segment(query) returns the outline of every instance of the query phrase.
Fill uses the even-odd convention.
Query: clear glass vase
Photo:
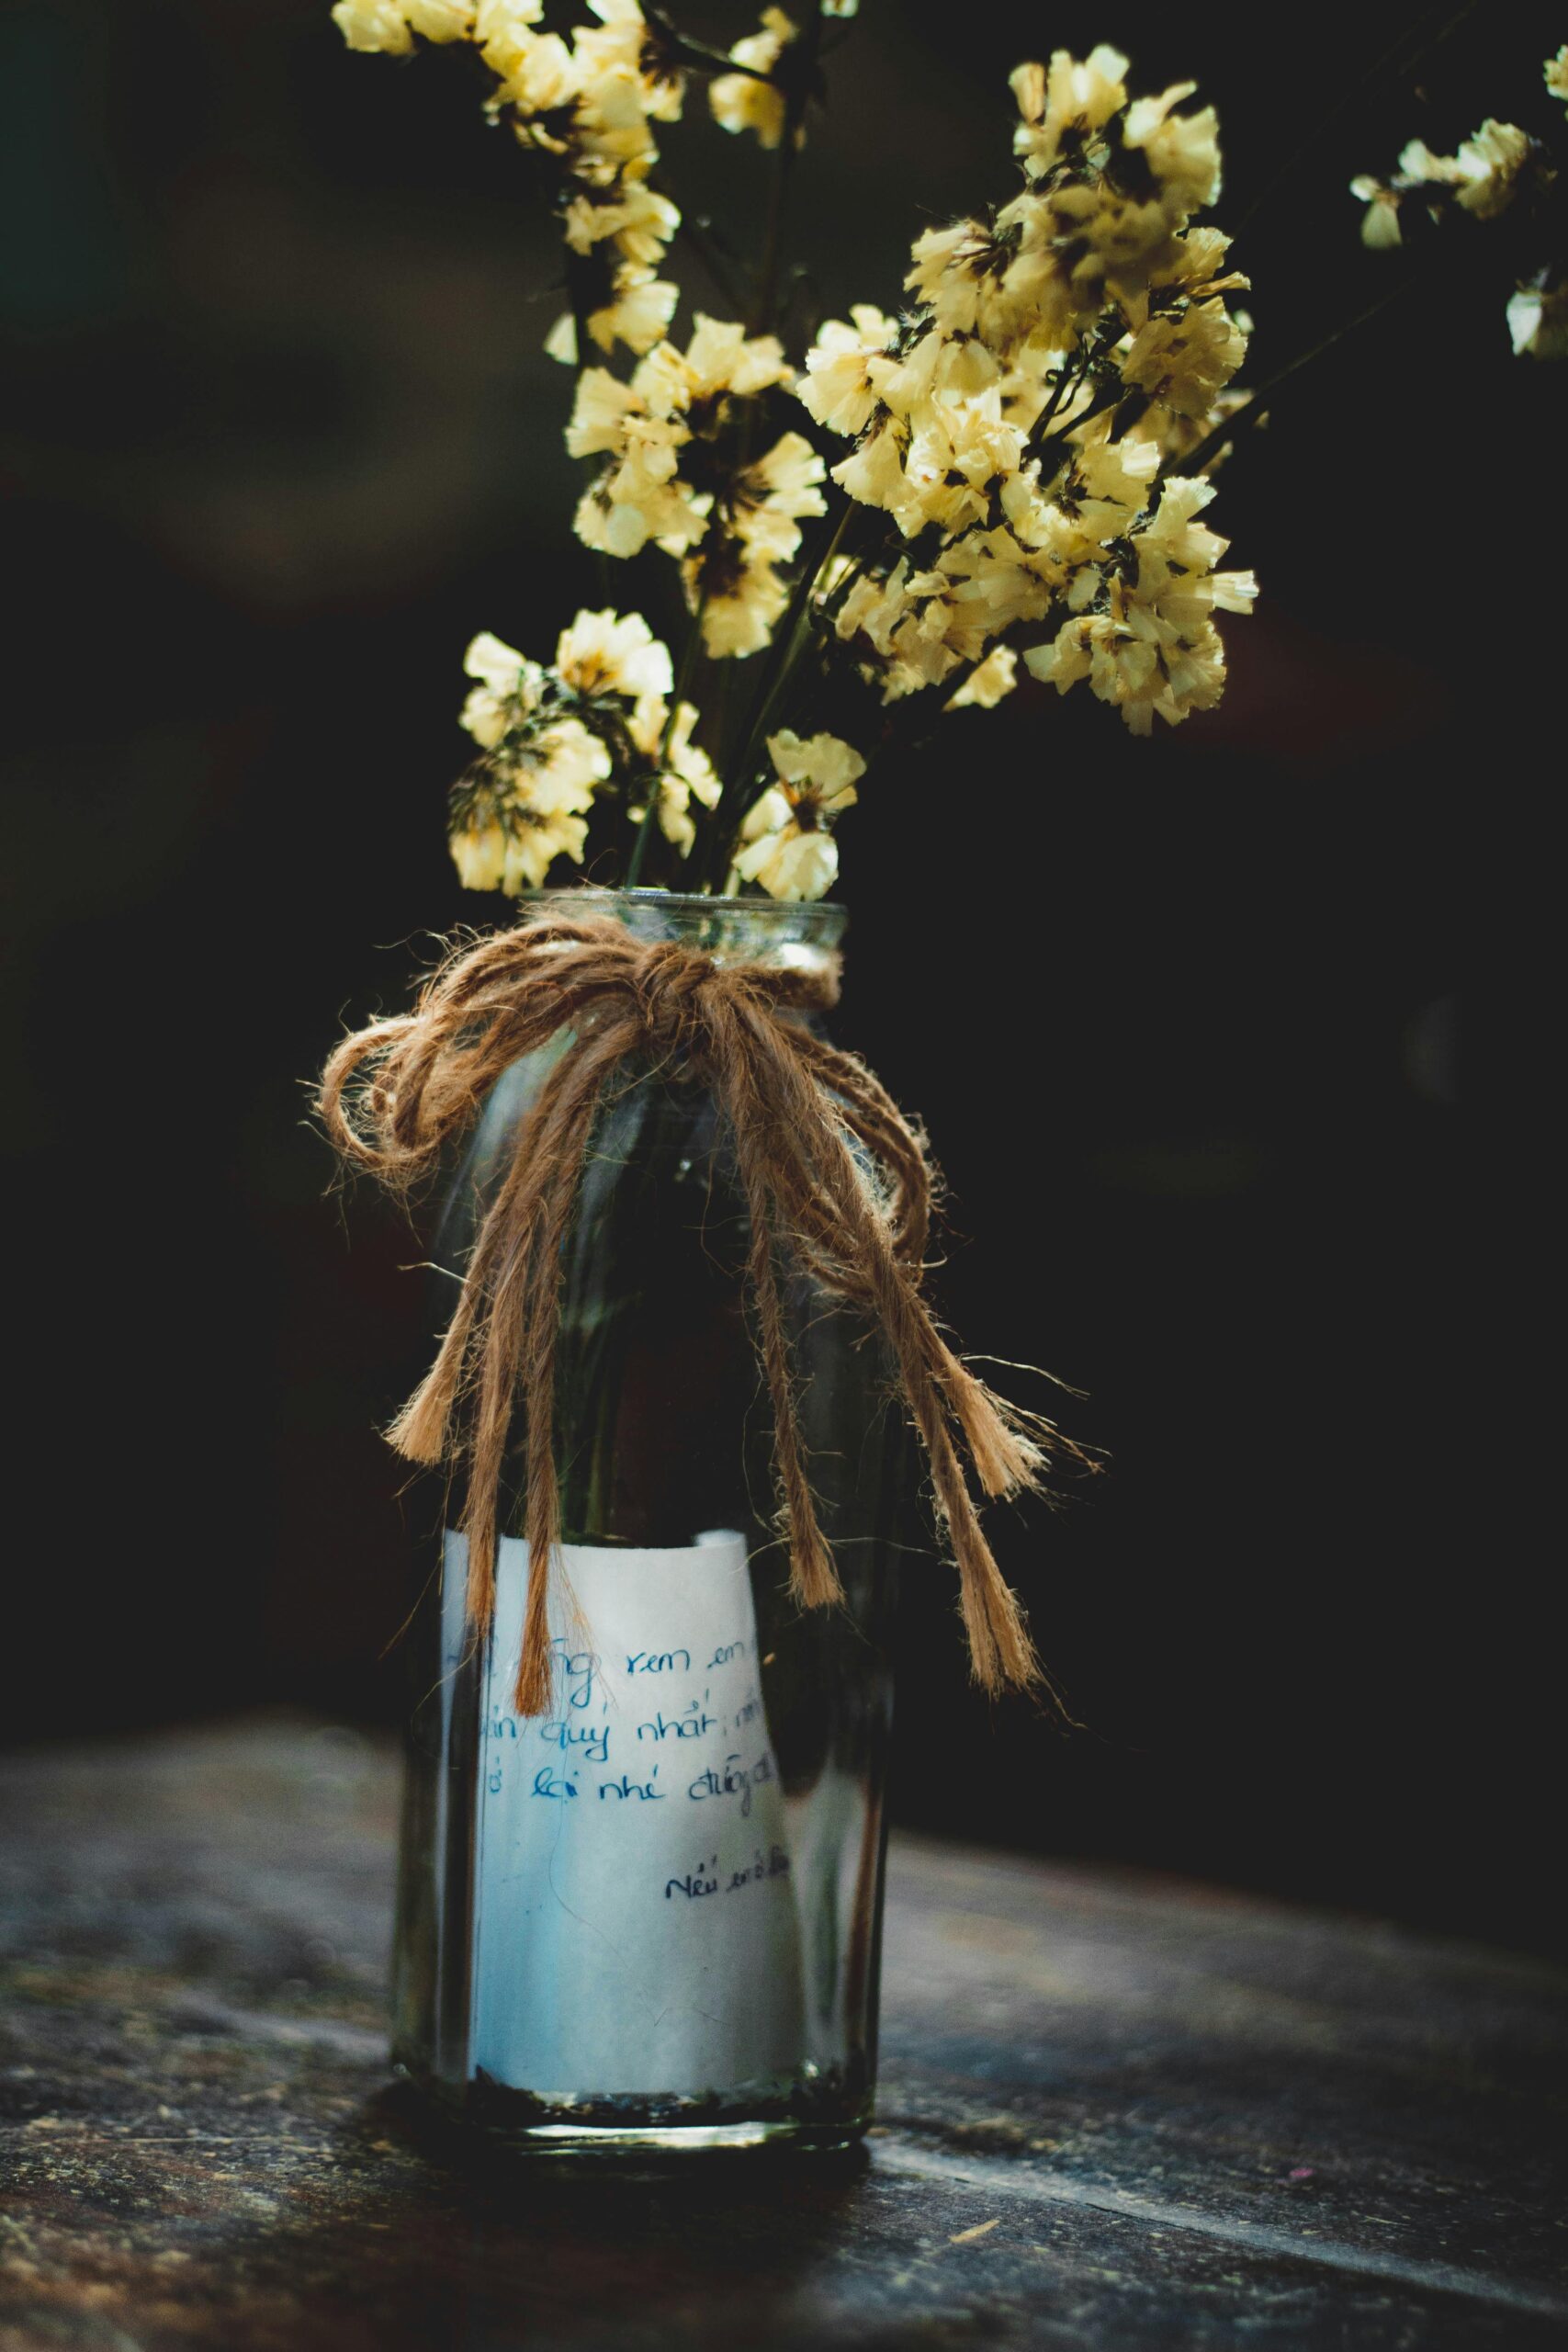
[[[787,1282],[788,1324],[813,1486],[848,1598],[842,1609],[801,1611],[788,1596],[788,1558],[774,1529],[771,1408],[752,1351],[745,1271],[749,1225],[726,1130],[705,1085],[678,1069],[631,1070],[602,1108],[565,1253],[555,1426],[564,1544],[551,1620],[557,1699],[549,1718],[523,1721],[511,1709],[527,1555],[520,1539],[502,1536],[492,1634],[478,1645],[463,1624],[464,1544],[449,1531],[409,1638],[417,1686],[409,1745],[395,1963],[395,2062],[467,2119],[547,2151],[843,2143],[866,2126],[874,2086],[894,1567],[911,1477],[909,1442],[880,1338],[796,1274]],[[835,955],[845,918],[837,907],[633,894],[550,892],[555,910],[615,915],[640,937],[684,940],[719,957],[804,964]],[[447,1196],[435,1261],[458,1269],[563,1035],[498,1083]],[[504,1485],[502,1526],[519,1530],[525,1462],[514,1449]]]

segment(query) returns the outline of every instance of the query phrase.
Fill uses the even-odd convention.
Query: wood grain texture
[[[41,1751],[0,1765],[4,2021],[0,2043],[0,2352],[317,2352],[406,2347],[891,2346],[1399,2347],[1562,2345],[1568,2305],[1557,2150],[1563,2137],[1564,1982],[1539,1963],[1175,1883],[896,1840],[891,1862],[880,2120],[863,2154],[841,2161],[753,2155],[616,2169],[526,2162],[433,2138],[387,2076],[381,2025],[396,1781],[392,1757],[352,1734],[274,1721],[184,1733],[133,1746]]]

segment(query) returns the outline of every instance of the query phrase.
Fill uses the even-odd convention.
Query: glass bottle
[[[563,1266],[556,1427],[563,1539],[552,1715],[525,1722],[510,1710],[526,1551],[510,1533],[502,1544],[495,1627],[477,1643],[463,1624],[463,1541],[450,1532],[409,1637],[417,1687],[408,1751],[395,1960],[395,2063],[463,2117],[547,2151],[844,2143],[868,2122],[874,2085],[894,1562],[910,1480],[908,1439],[879,1336],[795,1274],[785,1294],[801,1423],[822,1524],[846,1589],[843,1608],[803,1611],[789,1599],[787,1555],[773,1527],[773,1417],[751,1346],[744,1272],[749,1226],[727,1133],[705,1085],[681,1070],[641,1067],[609,1090],[590,1150]],[[833,905],[556,891],[552,910],[615,915],[638,937],[685,941],[716,956],[806,964],[835,956],[845,919]],[[448,1195],[434,1257],[457,1269],[562,1036],[513,1067],[495,1088]],[[521,1529],[521,1449],[503,1485],[503,1529]]]

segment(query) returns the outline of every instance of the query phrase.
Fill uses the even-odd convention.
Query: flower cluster
[[[1423,140],[1409,141],[1400,154],[1397,172],[1386,180],[1365,173],[1352,179],[1349,191],[1365,206],[1361,227],[1362,241],[1371,248],[1386,251],[1404,243],[1406,224],[1413,219],[1441,224],[1453,211],[1490,223],[1515,210],[1527,190],[1549,188],[1555,175],[1543,143],[1515,124],[1489,118],[1450,155],[1436,153]],[[1510,293],[1505,314],[1515,354],[1542,358],[1568,357],[1568,283],[1555,255]],[[1542,74],[1548,94],[1568,105],[1568,47],[1544,61]]]
[[[822,20],[852,16],[856,0],[823,0],[797,20],[775,4],[726,51],[686,34],[654,0],[585,0],[545,23],[545,0],[338,0],[333,14],[352,47],[405,53],[420,41],[468,44],[492,75],[488,109],[540,164],[565,236],[570,310],[551,330],[547,348],[579,370],[566,447],[587,469],[574,529],[601,560],[669,559],[691,624],[676,689],[671,655],[637,614],[579,612],[547,666],[487,633],[469,645],[464,723],[478,754],[452,793],[451,849],[465,883],[517,894],[566,861],[607,878],[818,898],[838,875],[837,820],[855,804],[870,746],[910,732],[905,714],[995,707],[1027,675],[1064,692],[1081,677],[1139,734],[1213,706],[1225,679],[1216,614],[1251,609],[1253,575],[1221,568],[1226,544],[1204,522],[1248,335],[1224,234],[1198,219],[1221,185],[1216,120],[1186,83],[1134,97],[1123,57],[1107,46],[1015,71],[1017,191],[1007,203],[917,237],[897,312],[863,303],[820,326],[798,372],[772,327],[783,270],[777,227],[807,106],[821,96]],[[682,117],[692,78],[706,77],[713,120],[776,156],[768,232],[742,297],[750,323],[695,311],[683,343],[671,329],[679,294],[661,271],[682,215],[657,181],[659,128]],[[712,664],[758,655],[746,694],[706,695]],[[685,224],[716,285],[728,286],[727,256],[697,221]],[[803,525],[819,516],[824,551],[803,563]]]
[[[734,69],[709,81],[713,119],[728,131],[750,131],[766,149],[779,146],[788,117],[789,50],[799,41],[800,28],[779,6],[766,7],[758,31],[734,42],[727,60],[679,34],[660,11],[646,16],[640,0],[585,0],[595,21],[575,25],[567,35],[541,28],[546,0],[337,0],[331,14],[351,49],[403,56],[423,41],[472,44],[494,78],[485,108],[547,166],[567,247],[571,306],[551,327],[545,348],[566,364],[579,364],[582,335],[605,354],[619,345],[645,354],[668,332],[680,288],[660,271],[682,215],[671,198],[651,184],[660,156],[653,126],[682,119],[692,68],[716,57]],[[857,0],[828,0],[823,15],[852,16]],[[804,137],[796,111],[795,143]]]
[[[1367,206],[1362,223],[1362,241],[1371,248],[1386,248],[1402,243],[1401,207],[1412,198],[1437,218],[1452,203],[1482,220],[1496,219],[1513,201],[1534,145],[1527,133],[1517,126],[1488,118],[1472,136],[1461,142],[1453,155],[1437,155],[1422,140],[1410,141],[1402,152],[1397,173],[1386,182],[1364,174],[1351,181],[1351,193]]]
[[[1224,299],[1247,281],[1226,266],[1227,239],[1191,217],[1218,192],[1220,166],[1213,111],[1179,112],[1192,85],[1130,101],[1122,56],[1102,46],[1082,62],[1063,52],[1012,75],[1025,188],[1000,210],[923,232],[914,245],[907,284],[915,303],[899,322],[863,305],[821,330],[797,390],[817,424],[856,443],[830,475],[853,501],[890,516],[895,533],[872,552],[842,560],[827,583],[820,612],[891,701],[954,680],[950,705],[994,704],[1014,683],[1021,643],[1032,666],[1064,686],[1080,673],[1141,732],[1156,711],[1171,724],[1218,699],[1224,662],[1212,610],[1248,608],[1251,575],[1213,575],[1213,535],[1192,541],[1204,583],[1171,595],[1156,551],[1206,498],[1209,485],[1169,478],[1162,463],[1194,447],[1221,414],[1247,340]],[[1097,624],[1103,658],[1080,668],[1067,658],[1067,625]]]
[[[566,442],[572,456],[604,461],[578,508],[575,528],[586,544],[619,559],[633,556],[650,541],[681,561],[687,607],[698,616],[705,650],[713,658],[746,655],[765,646],[788,598],[782,568],[797,553],[802,518],[823,514],[823,462],[802,435],[786,431],[760,458],[747,458],[738,428],[739,405],[793,379],[775,337],[747,337],[741,326],[698,314],[687,349],[663,342],[643,358],[627,382],[597,367],[582,373]]]
[[[544,668],[488,631],[474,638],[465,656],[465,671],[474,680],[460,719],[481,752],[453,790],[449,827],[451,852],[464,887],[518,893],[540,887],[557,857],[582,860],[596,804],[610,799],[638,827],[651,815],[664,837],[683,857],[695,839],[691,803],[713,807],[720,788],[710,761],[691,741],[698,712],[688,702],[670,703],[673,674],[668,650],[639,616],[582,611],[559,637],[554,664]]]
[[[680,291],[658,268],[682,218],[676,205],[649,183],[660,155],[651,125],[680,117],[686,80],[678,49],[643,13],[638,0],[587,0],[596,21],[573,28],[570,38],[539,29],[545,0],[339,0],[331,13],[352,48],[400,54],[412,49],[415,34],[434,42],[470,41],[494,77],[486,108],[548,166],[568,249],[573,306],[553,327],[546,345],[558,359],[575,359],[579,321],[592,342],[607,353],[618,343],[645,352],[661,337],[673,315]]]

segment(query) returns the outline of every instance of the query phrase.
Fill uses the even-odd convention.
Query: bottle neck
[[[657,891],[557,888],[526,894],[520,903],[530,916],[544,912],[568,918],[592,916],[619,922],[638,940],[680,942],[704,950],[719,961],[748,961],[807,970],[836,962],[847,925],[846,910],[833,902],[716,898]]]

